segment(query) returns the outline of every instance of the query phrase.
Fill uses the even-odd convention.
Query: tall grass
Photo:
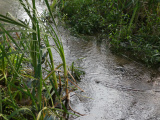
[[[0,46],[0,86],[2,86],[2,89],[0,89],[0,118],[7,119],[14,119],[18,120],[25,119],[39,120],[48,119],[68,119],[69,111],[68,113],[69,103],[69,93],[73,90],[69,90],[68,79],[68,71],[66,63],[64,51],[62,42],[59,38],[52,24],[50,24],[44,16],[39,14],[36,8],[36,1],[32,0],[31,6],[28,1],[19,0],[20,5],[24,8],[25,12],[28,14],[30,23],[19,20],[10,16],[0,15],[0,30],[2,34]],[[59,54],[63,63],[59,65],[54,65],[54,55],[51,50],[52,46],[50,45],[49,40],[53,40],[55,45],[54,48]],[[48,12],[55,26],[56,26],[49,4],[48,0],[44,0]],[[15,30],[9,30],[5,27],[9,25],[15,27]],[[46,66],[49,66],[49,68],[44,68],[44,61]],[[46,20],[46,22],[42,21],[42,18]],[[59,72],[62,72],[63,76],[60,75]],[[44,42],[45,47],[41,46]],[[63,72],[62,71],[60,67],[63,67]]]

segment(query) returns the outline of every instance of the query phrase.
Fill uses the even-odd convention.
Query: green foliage
[[[70,1],[66,1],[65,4],[63,11],[65,18],[69,24],[73,27],[73,30],[83,34],[91,34],[95,32],[99,29],[99,22],[101,18],[101,17],[98,12],[100,12],[95,9],[96,7],[97,9],[97,5],[95,4],[92,5],[92,1],[88,0],[89,1],[79,0],[72,0],[72,2]]]
[[[127,54],[145,63],[149,66],[153,66],[160,63],[159,54],[160,49],[159,48],[159,39],[160,33],[159,35],[160,13],[160,2],[157,0],[96,0],[98,1],[92,0],[75,0],[69,1],[71,0],[66,0],[64,4],[64,9],[60,10],[65,21],[72,27],[72,31],[83,34],[94,34],[98,32],[103,32],[101,33],[109,35],[111,47],[113,51],[120,51],[124,53],[122,54]],[[130,53],[127,52],[130,51]]]
[[[82,75],[86,74],[85,73],[82,69],[82,68],[77,67],[76,63],[75,65],[76,62],[77,61],[71,63],[73,64],[70,66],[71,73],[76,80],[80,81]],[[78,63],[79,61],[81,59],[78,59]]]
[[[30,23],[32,26],[29,25],[29,22],[22,21],[12,17],[13,16],[8,16],[0,15],[0,34],[1,38],[0,47],[0,119],[2,118],[8,120],[10,119],[15,120],[27,120],[29,119],[34,120],[53,119],[51,118],[60,119],[65,119],[68,114],[69,93],[70,89],[68,82],[68,75],[67,64],[66,66],[64,51],[62,42],[59,38],[52,24],[48,22],[45,18],[38,13],[36,9],[36,4],[35,0],[32,0],[32,5],[29,4],[28,1],[19,0],[20,5],[24,8],[25,12],[28,14]],[[54,48],[59,54],[61,58],[62,62],[60,65],[55,65],[51,48]],[[44,0],[49,14],[51,18],[53,23],[55,23],[48,0]],[[49,40],[53,41],[55,45],[54,47],[50,45]],[[16,28],[10,30],[6,29],[8,26]],[[42,21],[42,16],[47,22]],[[57,105],[60,106],[60,109],[56,109]],[[63,76],[63,77],[59,75],[59,71]],[[41,44],[44,43],[44,46]],[[54,66],[58,66],[57,68]]]

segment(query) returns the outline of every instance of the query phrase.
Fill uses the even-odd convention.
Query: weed
[[[2,38],[2,42],[0,44],[0,93],[0,118],[7,119],[5,120],[14,119],[18,120],[25,119],[31,120],[56,119],[67,119],[70,113],[68,112],[69,98],[70,91],[72,91],[69,86],[68,81],[68,71],[66,63],[62,41],[59,38],[52,24],[46,19],[44,23],[36,8],[36,4],[35,0],[32,0],[32,5],[30,5],[28,1],[19,0],[20,4],[28,15],[31,22],[31,26],[25,22],[9,16],[0,15],[0,26]],[[49,40],[53,40],[55,45],[54,48],[59,54],[61,58],[62,62],[60,65],[54,65],[54,56],[51,50],[52,46],[50,45]],[[44,0],[49,14],[54,24],[55,23],[48,0]],[[6,27],[8,25],[12,25],[15,29],[8,30]],[[44,62],[49,67],[45,69],[42,67]],[[63,77],[59,75],[59,71],[63,76]],[[70,82],[77,86],[75,82]],[[42,47],[42,41],[45,44]],[[63,68],[63,72],[59,70]]]

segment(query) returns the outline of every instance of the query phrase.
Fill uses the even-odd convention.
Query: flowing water
[[[67,58],[66,59],[71,61],[76,60],[80,58],[85,58],[80,61],[80,66],[83,67],[86,73],[79,84],[79,86],[86,92],[82,93],[79,91],[75,91],[77,92],[71,94],[71,105],[73,109],[85,115],[81,117],[75,118],[71,118],[69,119],[86,120],[160,120],[160,95],[158,87],[158,82],[149,82],[153,79],[152,77],[155,71],[147,69],[147,68],[139,64],[121,57],[112,54],[109,49],[106,45],[105,39],[100,42],[97,42],[98,37],[91,37],[88,41],[78,38],[71,36],[69,32],[62,27],[60,29],[60,33],[62,33],[62,39],[64,43]]]
[[[71,99],[70,104],[73,109],[78,112],[86,115],[79,117],[71,116],[70,120],[124,120],[160,120],[160,78],[157,71],[153,70],[147,68],[142,65],[130,60],[112,54],[109,49],[106,45],[106,39],[101,39],[97,37],[87,37],[87,40],[86,40],[72,36],[68,30],[61,26],[59,26],[59,32],[64,45],[65,52],[68,65],[71,65],[72,62],[80,59],[77,63],[85,72],[84,77],[83,75],[81,81],[77,84],[86,92],[76,91],[71,93]],[[26,18],[25,14],[18,10],[17,5],[9,0],[0,0],[0,13],[4,13],[9,10],[15,14],[21,14],[21,18]],[[54,54],[54,58],[57,58],[55,62],[59,62],[58,55]],[[37,4],[40,8],[41,8],[41,4]]]

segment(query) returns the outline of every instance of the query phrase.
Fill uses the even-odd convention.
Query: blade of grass
[[[47,51],[48,50],[50,60],[51,66],[51,71],[53,71],[53,74],[52,74],[55,86],[55,89],[58,89],[57,76],[56,78],[55,68],[54,64],[53,57],[51,50],[51,48],[49,48],[50,47],[48,37],[46,35],[45,39],[46,38],[45,44],[46,42],[46,47],[48,47]]]
[[[8,120],[10,119],[6,119],[8,118],[4,115],[0,113],[0,118],[1,116],[4,120]]]
[[[17,64],[16,71],[19,72],[19,69],[21,65],[24,55],[25,54],[22,54]]]
[[[18,74],[16,70],[15,69],[15,68],[12,63],[5,51],[5,50],[1,45],[0,48],[2,52],[2,57],[5,57],[8,61],[8,62],[10,65],[10,66],[15,73]],[[3,59],[4,58],[2,58],[2,59]]]
[[[8,94],[9,92],[10,98],[11,100],[15,109],[19,108],[15,102],[14,98],[13,98],[11,89],[10,84],[7,84]]]
[[[20,4],[21,4],[28,15],[33,22],[33,18],[31,14],[31,11],[29,10],[29,6],[26,6],[24,2],[21,0],[19,0]],[[26,2],[27,2],[27,1],[26,0]],[[28,5],[28,4],[27,3],[27,5]],[[28,8],[27,9],[27,7],[28,7]]]
[[[37,49],[37,37],[36,33],[32,33],[32,37],[33,41],[31,43],[31,51],[32,49],[31,55],[33,63],[32,63],[34,68],[35,76],[36,77],[37,77],[36,72],[37,74],[36,70],[37,66],[37,51],[36,53]],[[35,0],[32,0],[33,10],[33,15],[32,24],[32,28],[34,31],[38,31],[37,30],[35,23],[37,22],[36,15],[36,11],[35,13],[36,8],[35,4]]]
[[[10,115],[6,118],[10,119],[16,115],[17,114],[19,114],[19,112],[24,111],[29,111],[33,117],[34,119],[35,120],[36,120],[35,116],[32,111],[28,108],[21,108],[15,111]]]
[[[33,96],[30,91],[28,87],[24,82],[25,81],[22,81],[25,88],[26,88],[27,92],[22,89],[22,88],[17,86],[10,82],[9,84],[16,88],[30,97],[34,106],[36,107],[36,110],[38,110],[38,108],[36,102],[36,97]]]
[[[21,33],[26,32],[37,32],[31,29],[27,29],[25,30],[7,30],[8,34],[9,33],[11,32],[12,33],[19,32],[23,32]],[[4,31],[0,31],[0,34],[6,33]]]
[[[5,29],[0,22],[0,26],[1,28],[7,35],[12,41],[21,52],[23,53],[23,52],[20,48],[16,41],[14,39]]]
[[[2,113],[2,96],[1,87],[0,90],[0,113]]]
[[[54,25],[56,25],[56,23],[53,16],[51,9],[49,5],[48,0],[44,0],[48,9],[48,10],[53,22],[54,22]],[[56,26],[56,28],[57,28],[57,27]]]
[[[53,108],[54,106],[54,105],[52,97],[48,88],[44,80],[43,83],[44,87],[45,85],[45,89],[46,89],[49,96],[51,100],[52,106]]]
[[[23,23],[17,21],[13,19],[8,17],[1,14],[0,15],[0,21],[9,23],[19,26],[26,28],[27,28],[29,27],[25,24],[21,24]]]
[[[134,9],[130,22],[128,28],[128,30],[129,32],[132,25],[134,19],[136,15],[136,13],[139,7],[139,1],[137,0],[136,3],[136,7]]]

